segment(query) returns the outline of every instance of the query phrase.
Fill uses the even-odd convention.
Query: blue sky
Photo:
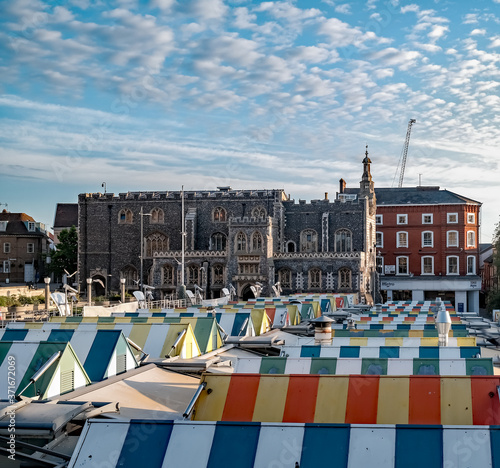
[[[101,184],[105,181],[108,193],[141,190],[204,190],[227,184],[235,188],[282,188],[294,198],[321,199],[327,191],[334,197],[341,176],[352,186],[358,186],[365,144],[369,147],[375,185],[390,188],[394,179],[410,117],[418,121],[413,127],[404,185],[433,184],[483,202],[481,242],[489,242],[499,215],[500,176],[498,150],[500,143],[500,0],[410,2],[393,0],[336,1],[154,0],[75,0],[59,1],[19,0],[0,3],[0,203],[8,203],[9,211],[23,211],[52,227],[56,202],[76,202],[78,193],[102,191]]]

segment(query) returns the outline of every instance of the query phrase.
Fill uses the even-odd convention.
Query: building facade
[[[327,199],[295,202],[281,190],[233,190],[229,187],[220,187],[214,191],[161,192],[130,192],[117,195],[96,193],[79,195],[78,209],[79,219],[79,279],[81,287],[86,288],[86,278],[92,278],[96,294],[119,289],[119,278],[125,278],[128,289],[136,289],[141,269],[141,238],[144,250],[143,260],[144,282],[155,287],[156,297],[172,294],[182,282],[180,265],[182,254],[182,205],[185,217],[185,285],[189,289],[199,286],[207,299],[219,297],[222,288],[233,286],[241,298],[253,297],[250,286],[261,283],[263,295],[272,295],[272,285],[279,282],[283,293],[332,291],[359,292],[365,299],[370,300],[375,281],[375,218],[376,202],[370,170],[370,162],[367,152],[363,164],[363,176],[356,196],[345,194],[345,182],[334,201]]]
[[[377,260],[381,277],[381,289],[383,297],[388,300],[430,300],[440,297],[453,303],[457,311],[479,311],[479,295],[481,288],[481,280],[479,274],[479,249],[480,203],[449,191],[433,187],[420,186],[407,188],[376,188],[377,205],[376,232]]]
[[[44,224],[37,222],[30,216],[24,213],[11,213],[4,210],[0,215],[0,283],[17,283],[34,282],[45,276],[45,256],[48,254],[51,242],[48,233]]]

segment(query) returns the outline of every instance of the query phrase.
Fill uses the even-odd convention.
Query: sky
[[[409,119],[417,120],[412,129],[403,186],[437,185],[483,203],[481,242],[489,242],[500,215],[500,175],[498,150],[500,143],[500,0],[448,1],[361,0],[357,1],[311,0],[257,2],[242,0],[68,0],[64,1],[4,0],[0,4],[0,203],[12,212],[25,212],[52,227],[57,203],[76,203],[79,192],[109,192],[176,190],[209,190],[228,185],[235,189],[282,188],[295,199],[322,199],[326,191],[334,199],[340,177],[351,187],[359,186],[366,144],[372,161],[372,174],[376,187],[398,186],[399,166]]]

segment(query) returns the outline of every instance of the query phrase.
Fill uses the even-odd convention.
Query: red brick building
[[[438,187],[376,188],[377,213],[376,218],[376,239],[377,259],[381,275],[380,288],[384,298],[390,300],[428,300],[440,297],[444,300],[450,300],[458,311],[478,311],[481,282],[479,275],[479,241],[480,211],[481,203]]]
[[[24,213],[11,213],[4,210],[0,215],[0,283],[16,283],[33,282],[45,275],[45,256],[49,251],[50,239],[45,227],[42,223],[37,222],[30,216]]]

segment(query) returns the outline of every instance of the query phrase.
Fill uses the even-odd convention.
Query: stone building
[[[345,182],[341,179],[339,192],[333,201],[327,199],[295,202],[280,189],[260,190],[234,190],[229,187],[220,187],[213,191],[184,191],[185,237],[185,283],[187,288],[201,287],[206,298],[220,297],[221,289],[232,284],[240,298],[254,297],[249,287],[261,282],[263,295],[272,295],[272,286],[279,281],[283,293],[333,291],[358,292],[370,301],[375,281],[375,219],[376,203],[370,169],[371,162],[367,152],[363,162],[363,174],[358,193],[354,195],[345,194]],[[87,277],[100,280],[93,283],[96,295],[118,289],[120,277],[125,277],[128,289],[136,289],[141,268],[141,236],[144,243],[143,269],[145,283],[154,286],[156,296],[161,297],[174,293],[181,283],[182,227],[182,193],[178,191],[166,192],[145,192],[80,194],[78,203],[79,225],[79,279],[81,287],[85,289]]]

